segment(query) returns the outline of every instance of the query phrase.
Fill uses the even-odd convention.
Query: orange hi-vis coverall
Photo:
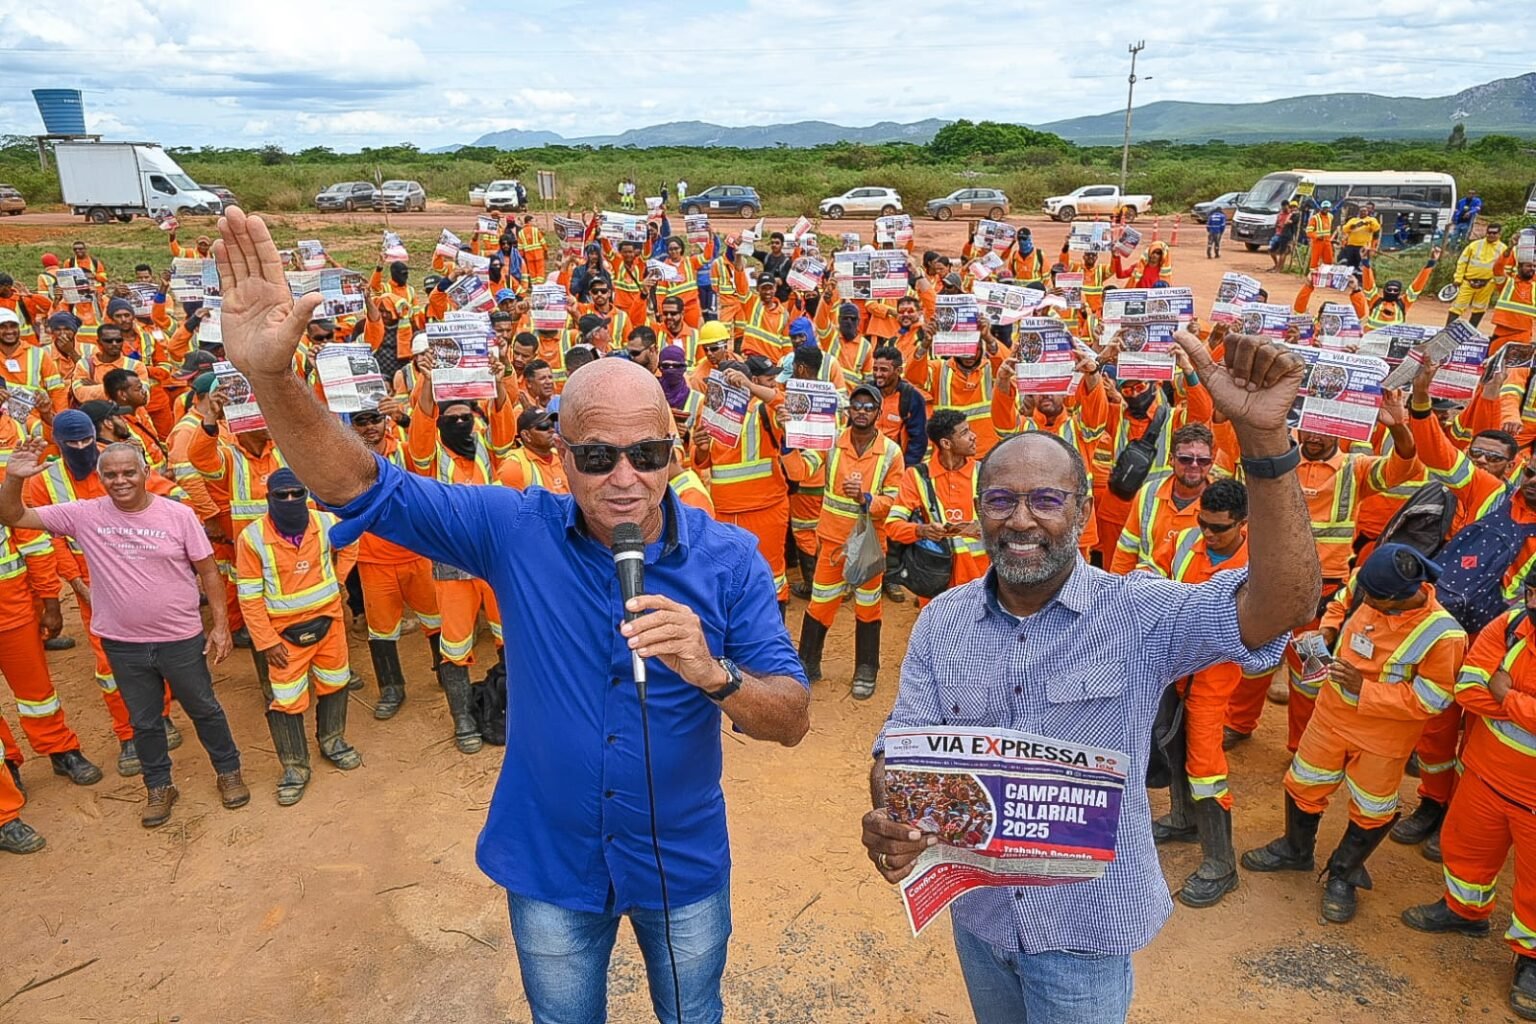
[[[1222,663],[1175,681],[1176,691],[1184,702],[1184,723],[1186,742],[1185,770],[1193,800],[1214,799],[1230,811],[1233,802],[1228,782],[1228,763],[1223,744],[1223,729],[1228,701],[1245,673],[1237,663]],[[1218,561],[1212,556],[1198,526],[1179,531],[1172,545],[1161,549],[1157,561],[1150,566],[1174,581],[1193,584],[1207,582],[1219,571],[1244,569],[1248,566],[1249,551],[1246,540],[1229,556]]]
[[[53,547],[47,533],[0,526],[0,669],[16,701],[20,725],[35,753],[43,755],[80,749],[80,741],[67,722],[65,714],[51,678],[35,610],[35,601],[57,600],[61,589],[54,565]],[[12,760],[20,764],[19,749]]]
[[[95,469],[83,480],[76,481],[61,460],[50,464],[44,472],[27,480],[22,488],[26,507],[33,508],[108,496]],[[95,677],[112,720],[114,733],[120,742],[134,739],[130,718],[99,637],[90,631],[91,607],[88,601],[77,601],[77,607],[95,657]],[[65,582],[80,580],[89,588],[90,576],[83,550],[72,537],[52,537],[54,570]],[[156,473],[147,474],[146,489],[151,493],[189,504],[189,499],[182,489]],[[168,711],[171,694],[166,687],[166,706]],[[44,573],[48,571],[42,562],[35,567]]]
[[[554,493],[569,494],[569,487],[561,457],[556,451],[542,457],[520,446],[511,450],[503,460],[497,472],[497,482],[504,486],[523,491],[530,487],[541,487]]]
[[[1497,877],[1513,845],[1515,873],[1511,921],[1504,937],[1517,955],[1536,958],[1536,654],[1536,628],[1527,609],[1519,606],[1488,624],[1473,641],[1456,683],[1455,698],[1467,713],[1467,738],[1461,753],[1463,772],[1440,832],[1447,907],[1469,920],[1487,920],[1494,910]],[[1489,689],[1490,680],[1499,671],[1509,676],[1509,690],[1501,702]]]
[[[660,280],[656,285],[655,300],[658,311],[666,298],[678,298],[683,304],[683,320],[689,327],[697,328],[703,325],[703,313],[698,285],[698,274],[714,260],[717,254],[713,234],[705,245],[703,254],[685,254],[675,262],[669,258],[663,261],[675,269],[679,276],[677,281]]]
[[[977,522],[975,500],[980,461],[972,457],[954,469],[944,467],[938,454],[934,454],[922,465],[927,472],[926,480],[917,465],[903,469],[897,496],[886,519],[886,534],[888,541],[901,544],[918,543],[918,524],[964,525]],[[946,540],[952,551],[952,566],[949,586],[954,587],[984,576],[991,565],[981,538],[959,535]],[[917,597],[919,608],[930,599]],[[937,519],[933,510],[936,504],[938,511]]]
[[[1123,575],[1140,568],[1152,568],[1161,560],[1156,557],[1180,533],[1197,527],[1200,500],[1198,494],[1180,509],[1174,499],[1175,476],[1171,473],[1151,474],[1136,494],[1109,566],[1111,572]]]
[[[430,637],[441,631],[441,620],[430,560],[371,532],[364,532],[356,544],[356,563],[364,599],[366,619],[370,640],[399,640],[404,610],[409,607],[416,616],[425,634]],[[396,436],[388,433],[384,439],[384,448],[376,453],[402,469],[406,469],[405,449]]]
[[[1322,573],[1324,598],[1338,593],[1349,576],[1360,501],[1370,494],[1387,493],[1418,472],[1418,462],[1395,455],[1373,456],[1341,451],[1324,460],[1302,459],[1296,472],[1308,510]],[[1290,692],[1286,707],[1288,722],[1288,750],[1294,752],[1312,714],[1318,685],[1303,678],[1297,668],[1300,660],[1288,655]],[[1267,680],[1253,676],[1236,690],[1228,715],[1227,727],[1246,735],[1254,731],[1264,706]]]
[[[743,528],[757,537],[759,550],[771,570],[780,602],[789,600],[785,544],[790,519],[789,490],[781,455],[782,436],[773,422],[773,411],[758,398],[750,399],[740,438],[736,446],[726,446],[715,440],[707,446],[695,444],[695,465],[710,468],[709,486],[717,520]]]
[[[26,801],[24,796],[16,786],[9,771],[0,771],[0,825],[4,825],[18,818]],[[4,721],[0,718],[0,727],[4,727],[2,732],[9,734],[9,727],[4,725]]]
[[[877,430],[873,441],[862,454],[855,447],[851,429],[844,429],[825,461],[825,488],[817,532],[819,545],[807,614],[829,628],[847,591],[854,589],[855,614],[858,621],[880,621],[883,571],[858,587],[850,588],[844,576],[845,544],[861,513],[867,513],[878,527],[884,523],[899,494],[904,463],[901,448]],[[862,500],[849,499],[843,492],[843,484],[856,480],[863,492]],[[881,529],[881,542],[884,547],[884,533]]]
[[[1533,327],[1536,323],[1536,280],[1522,280],[1518,274],[1518,267],[1512,251],[1505,254],[1498,267],[1495,282],[1501,288],[1494,302],[1492,319],[1493,327],[1489,352],[1493,354],[1506,343],[1516,342],[1529,344],[1533,337]]]
[[[705,484],[694,469],[687,469],[670,481],[670,485],[683,504],[702,510],[713,518],[717,515],[709,487]]]
[[[615,304],[625,312],[632,324],[639,325],[648,321],[646,297],[643,283],[646,275],[645,259],[638,257],[626,261],[620,253],[613,251],[610,255],[610,272],[613,283]],[[622,339],[616,339],[621,345]],[[608,246],[606,239],[603,244]]]
[[[310,510],[308,526],[298,545],[280,535],[266,515],[244,529],[236,543],[237,588],[246,624],[256,650],[265,651],[281,645],[287,654],[287,665],[268,664],[272,695],[270,710],[300,715],[308,708],[311,676],[317,697],[344,689],[350,677],[349,654],[343,620],[343,580],[356,562],[355,547],[334,551],[328,535],[338,518],[329,513]],[[335,620],[323,638],[311,647],[298,646],[280,635],[284,628],[323,617]]]
[[[1343,783],[1349,787],[1351,820],[1367,831],[1388,826],[1396,818],[1403,769],[1427,721],[1451,705],[1457,677],[1467,644],[1467,635],[1439,603],[1427,583],[1425,604],[1386,615],[1362,601],[1345,618],[1355,585],[1353,579],[1330,606],[1322,624],[1339,630],[1333,656],[1357,669],[1364,678],[1358,695],[1351,695],[1330,679],[1324,682],[1284,780],[1285,789],[1304,813],[1325,812],[1331,794]]]
[[[752,295],[744,304],[737,323],[743,327],[742,356],[757,353],[777,362],[790,352],[789,325],[797,314],[795,307],[790,304],[774,299],[766,305],[758,295]]]
[[[1319,210],[1311,215],[1306,224],[1305,233],[1310,245],[1309,270],[1313,269],[1322,264],[1332,264],[1334,260],[1332,238],[1334,223],[1332,213]]]
[[[222,504],[214,498],[207,481],[190,460],[190,446],[195,436],[203,433],[201,414],[193,410],[183,415],[173,426],[166,440],[169,473],[188,494],[191,505],[204,525],[212,523],[222,532],[230,529],[227,501]],[[222,575],[232,584],[234,579],[234,535],[225,533],[227,540],[211,540],[216,562]],[[237,597],[233,585],[226,588],[227,614],[231,631],[244,627]],[[219,438],[223,443],[234,444],[234,436],[228,433],[226,425],[221,422]]]
[[[1014,386],[1009,382],[995,386],[996,360],[983,357],[976,366],[967,368],[954,359],[932,360],[925,355],[913,359],[905,368],[905,378],[931,399],[930,410],[956,409],[964,415],[977,437],[977,457],[984,457],[1004,435],[1016,431],[1018,414]]]
[[[493,451],[509,449],[515,436],[515,404],[509,401],[498,404],[492,401],[487,438],[476,432],[474,458],[466,458],[442,446],[437,434],[436,406],[429,403],[429,410],[414,409],[407,435],[407,451],[411,471],[446,484],[490,485],[496,480],[498,461]],[[442,628],[440,644],[443,660],[459,666],[473,665],[477,615],[483,610],[498,650],[503,644],[502,622],[494,592],[484,580],[478,579],[447,563],[433,563],[432,570]],[[417,387],[431,386],[423,379]]]
[[[54,411],[58,413],[69,406],[69,393],[52,349],[26,344],[23,340],[10,354],[0,351],[0,381],[8,387],[20,385],[34,392],[45,392]]]
[[[530,282],[535,284],[543,282],[546,275],[547,243],[543,233],[534,223],[528,222],[516,232],[518,250],[525,264],[527,276]]]

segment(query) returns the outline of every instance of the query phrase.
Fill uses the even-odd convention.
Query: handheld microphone
[[[625,605],[623,619],[627,622],[635,620],[639,615],[627,609],[629,600],[644,593],[644,561],[645,543],[643,534],[639,526],[633,523],[621,523],[616,526],[613,535],[612,552],[621,590],[621,598]],[[632,665],[638,691],[643,700],[647,681],[644,661],[637,651],[632,651]]]

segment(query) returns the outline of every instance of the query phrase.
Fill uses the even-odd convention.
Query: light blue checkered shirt
[[[1143,572],[1118,577],[1080,562],[1055,598],[1036,614],[1020,619],[998,605],[992,574],[946,592],[924,608],[911,634],[896,703],[873,749],[882,753],[886,729],[940,724],[1007,728],[1126,752],[1130,761],[1114,861],[1099,879],[1057,886],[978,889],[953,904],[954,923],[998,947],[1034,953],[1059,949],[1129,955],[1151,941],[1171,912],[1172,904],[1152,840],[1145,776],[1151,729],[1161,694],[1172,681],[1214,664],[1233,661],[1254,672],[1279,662],[1287,636],[1251,652],[1240,639],[1234,597],[1248,570],[1218,572],[1209,582],[1190,586]]]

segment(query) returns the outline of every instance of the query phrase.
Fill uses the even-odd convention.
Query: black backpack
[[[1410,546],[1428,558],[1434,558],[1445,546],[1450,533],[1457,509],[1455,495],[1439,480],[1430,480],[1415,491],[1390,519],[1377,538],[1377,544],[1398,543]]]
[[[1169,406],[1165,400],[1153,418],[1144,434],[1138,439],[1128,442],[1116,458],[1107,482],[1109,491],[1122,500],[1131,500],[1146,481],[1157,459],[1158,447],[1163,428],[1169,415]]]
[[[938,542],[919,541],[911,544],[896,545],[899,565],[895,581],[919,597],[932,598],[948,589],[953,570],[953,544],[948,538]],[[931,476],[926,464],[920,463],[913,468],[921,478],[925,507],[921,510],[927,522],[942,525],[945,520],[939,505]]]
[[[1435,559],[1442,566],[1442,575],[1436,585],[1436,593],[1442,605],[1471,637],[1509,608],[1503,593],[1503,577],[1527,540],[1536,536],[1536,524],[1514,523],[1510,510],[1512,492],[1507,492],[1498,505],[1486,515],[1466,525],[1453,536]]]
[[[471,710],[483,741],[491,745],[506,746],[507,682],[505,664],[499,660],[490,670],[481,682],[471,687]]]

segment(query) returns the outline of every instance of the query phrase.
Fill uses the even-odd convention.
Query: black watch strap
[[[743,684],[743,677],[738,667],[730,660],[726,658],[720,658],[717,663],[726,671],[728,678],[726,684],[718,689],[711,691],[707,690],[703,691],[708,698],[717,703],[722,702],[740,690]]]
[[[1278,456],[1266,458],[1256,458],[1242,457],[1240,461],[1246,476],[1262,479],[1276,479],[1296,469],[1301,459],[1299,447],[1293,442],[1287,452]]]

